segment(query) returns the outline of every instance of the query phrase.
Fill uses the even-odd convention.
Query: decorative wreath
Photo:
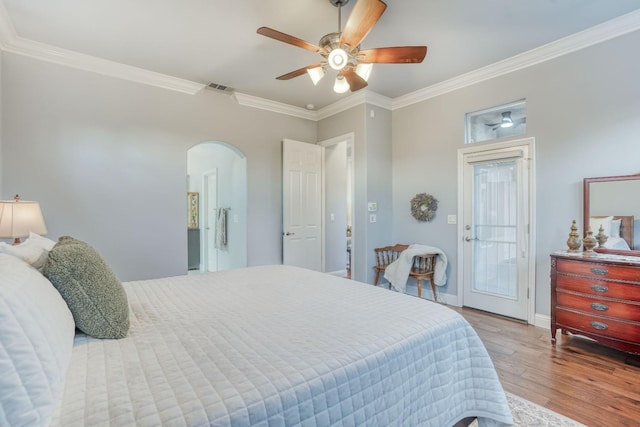
[[[424,193],[420,193],[415,196],[411,201],[411,213],[413,217],[419,221],[431,221],[434,217],[437,210],[438,205],[438,201],[431,195]]]

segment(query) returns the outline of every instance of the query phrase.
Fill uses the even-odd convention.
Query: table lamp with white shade
[[[29,236],[30,231],[31,232],[41,235],[47,234],[47,230],[39,203],[34,201],[23,201],[17,194],[13,200],[4,200],[0,201],[0,239],[14,239],[14,245],[20,244],[20,238]]]

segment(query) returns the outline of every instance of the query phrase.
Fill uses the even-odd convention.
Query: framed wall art
[[[199,229],[199,192],[188,192],[188,196],[187,200],[188,204],[188,229]]]

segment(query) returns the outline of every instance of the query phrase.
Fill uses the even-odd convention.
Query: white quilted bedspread
[[[343,426],[451,426],[464,417],[479,416],[480,425],[500,425],[512,423],[507,401],[491,361],[476,333],[459,314],[438,304],[337,277],[286,266],[262,266],[216,273],[125,283],[131,309],[131,329],[125,340],[100,340],[77,335],[61,404],[53,421],[59,426]]]

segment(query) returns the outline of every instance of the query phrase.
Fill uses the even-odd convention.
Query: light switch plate
[[[369,212],[373,212],[377,211],[377,203],[375,202],[369,202],[368,205],[368,210]]]
[[[377,219],[377,218],[376,214],[370,214],[370,223],[376,223]]]
[[[450,224],[457,224],[457,215],[448,215],[447,218],[447,223]]]

